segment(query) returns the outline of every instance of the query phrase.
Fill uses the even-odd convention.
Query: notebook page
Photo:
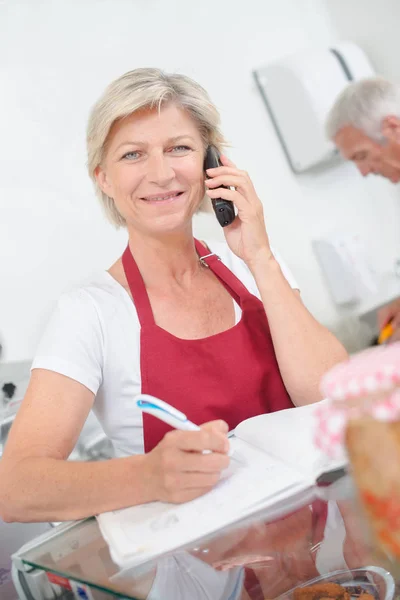
[[[312,482],[323,472],[347,464],[345,452],[335,460],[331,459],[314,445],[314,433],[316,425],[315,412],[322,403],[315,403],[310,405],[288,409],[251,418],[240,423],[235,430],[235,435],[289,465]],[[320,402],[328,403],[328,399]]]
[[[233,466],[231,476],[223,478],[211,492],[190,502],[179,505],[156,502],[107,513],[98,516],[99,525],[103,535],[109,545],[113,560],[122,566],[128,562],[138,564],[203,537],[250,514],[256,509],[273,504],[275,497],[288,497],[295,491],[307,488],[307,484],[293,469],[240,440],[232,439],[231,446],[246,460],[246,465],[230,462]]]

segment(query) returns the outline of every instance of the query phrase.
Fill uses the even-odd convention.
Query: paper
[[[235,465],[232,476],[223,478],[211,492],[188,503],[177,505],[156,502],[101,515],[98,519],[101,530],[110,547],[113,558],[118,564],[123,565],[130,561],[139,563],[181,546],[209,534],[250,514],[256,509],[273,503],[274,497],[286,490],[300,490],[307,487],[307,483],[292,468],[237,439],[232,439],[231,446],[247,459],[248,466]]]
[[[242,463],[232,460],[229,470],[224,472],[218,485],[206,495],[184,504],[178,505],[156,502],[100,515],[98,521],[104,537],[109,544],[113,560],[122,567],[143,563],[160,555],[189,544],[226,526],[235,523],[264,508],[276,509],[277,503],[288,502],[301,492],[311,489],[316,479],[323,472],[347,463],[345,457],[333,462],[316,448],[313,441],[316,420],[314,415],[319,405],[315,404],[299,408],[286,410],[259,416],[245,421],[236,428],[231,444],[234,453],[244,459]]]
[[[258,416],[244,421],[237,426],[234,434],[241,439],[275,457],[294,468],[305,477],[310,478],[314,481],[322,472],[345,465],[347,461],[344,453],[334,461],[314,445],[314,434],[317,424],[315,413],[323,402],[328,404],[329,400],[322,400],[321,402]]]

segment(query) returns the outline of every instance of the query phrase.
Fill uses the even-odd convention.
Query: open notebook
[[[231,464],[215,488],[206,495],[181,505],[155,502],[102,514],[97,517],[102,534],[109,545],[113,560],[122,567],[142,563],[210,534],[221,528],[240,520],[262,509],[270,507],[312,487],[322,473],[345,465],[346,460],[344,456],[334,461],[322,454],[313,444],[314,414],[317,405],[310,405],[251,418],[239,424],[230,445],[240,460],[231,460]]]

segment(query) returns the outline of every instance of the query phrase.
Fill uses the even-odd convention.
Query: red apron
[[[200,257],[207,256],[203,260],[243,310],[241,320],[229,330],[202,339],[190,340],[178,338],[160,327],[155,323],[150,303],[142,277],[128,246],[123,255],[122,262],[141,326],[140,345],[142,392],[160,398],[186,414],[191,421],[200,424],[217,419],[224,419],[232,430],[243,420],[258,415],[293,407],[279,370],[266,315],[262,302],[248,291],[233,273],[199,241],[195,240],[196,249]],[[143,414],[145,452],[151,451],[172,428],[151,415]]]

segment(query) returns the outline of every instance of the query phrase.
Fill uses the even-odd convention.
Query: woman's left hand
[[[233,202],[237,210],[237,216],[231,225],[224,227],[225,238],[231,250],[249,266],[255,263],[260,258],[264,260],[272,257],[269,241],[265,225],[262,204],[257,195],[249,175],[245,171],[239,170],[226,156],[221,155],[220,159],[223,166],[207,170],[207,175],[212,178],[206,180],[206,195],[213,199],[220,198]],[[236,189],[227,189],[220,186],[234,187]]]

